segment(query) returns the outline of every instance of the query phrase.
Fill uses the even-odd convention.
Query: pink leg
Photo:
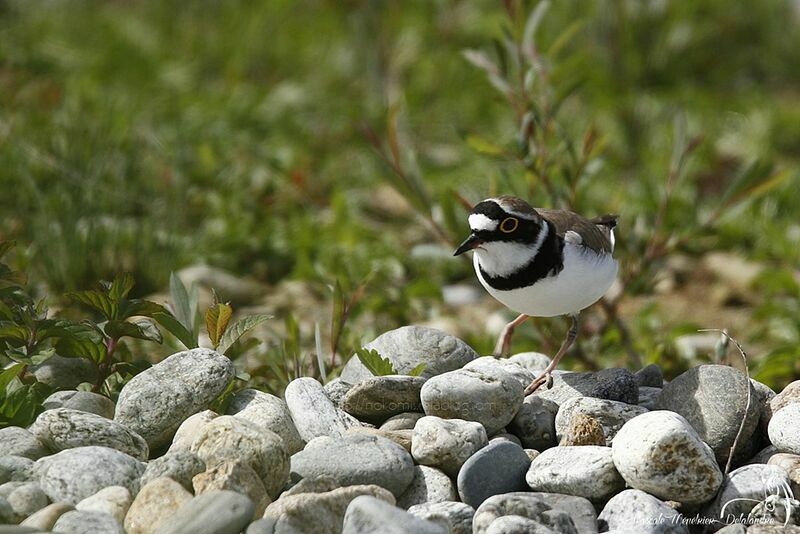
[[[560,360],[571,346],[577,337],[578,327],[578,314],[571,315],[572,323],[566,337],[559,350],[548,366],[525,390],[524,394],[526,396],[534,392],[545,383],[552,380],[551,372],[556,368]]]
[[[510,352],[511,338],[515,328],[529,318],[529,315],[522,314],[505,326],[499,337],[494,350],[494,357],[501,357],[508,356],[509,350]]]

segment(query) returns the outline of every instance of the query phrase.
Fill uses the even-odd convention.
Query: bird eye
[[[514,232],[517,228],[519,223],[518,219],[512,217],[508,217],[501,222],[499,229],[504,233],[510,233]]]

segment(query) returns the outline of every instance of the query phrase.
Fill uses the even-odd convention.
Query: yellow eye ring
[[[519,223],[518,219],[512,217],[508,217],[502,221],[499,227],[500,231],[504,233],[510,233],[514,232],[517,228]]]

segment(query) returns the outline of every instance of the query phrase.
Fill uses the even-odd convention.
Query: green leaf
[[[30,339],[31,333],[29,329],[12,323],[13,324],[0,324],[0,339],[15,341],[25,343]]]
[[[23,363],[15,363],[0,372],[0,395],[4,392],[11,381],[16,377],[25,369],[26,365]]]
[[[196,337],[179,322],[170,312],[163,308],[163,311],[152,314],[152,318],[179,340],[187,349],[190,349],[198,347],[198,343]]]
[[[481,154],[495,156],[503,155],[505,151],[503,147],[492,142],[476,134],[471,134],[466,137],[466,142],[469,147]]]
[[[38,365],[50,359],[55,353],[55,348],[48,348],[35,353],[29,356],[24,354],[18,355],[14,353],[9,353],[8,357],[14,361],[28,365]]]
[[[129,273],[125,273],[116,276],[110,286],[108,292],[109,297],[113,302],[118,303],[125,299],[135,284],[133,276]]]
[[[64,328],[69,334],[59,339],[55,347],[57,353],[62,356],[67,357],[80,357],[87,358],[97,363],[102,362],[105,358],[107,354],[107,349],[102,333],[97,330],[97,326],[89,323],[77,323]]]
[[[522,45],[523,49],[527,51],[532,51],[534,48],[534,42],[535,36],[543,18],[550,6],[550,2],[547,0],[543,0],[531,11],[526,22],[523,34]]]
[[[273,318],[273,316],[264,314],[256,314],[245,317],[238,321],[232,326],[226,330],[220,341],[220,343],[216,350],[224,355],[230,347],[243,335],[255,327],[264,322]]]
[[[374,349],[369,349],[361,348],[356,352],[357,356],[364,366],[375,376],[393,375],[397,374],[390,360],[382,357],[379,352]]]
[[[420,363],[411,370],[408,374],[410,376],[419,376],[425,371],[427,364],[425,363]]]
[[[228,303],[217,303],[209,308],[205,315],[206,323],[208,334],[214,348],[218,347],[223,336],[227,328],[233,313],[233,309]]]
[[[113,301],[106,293],[96,290],[88,290],[77,292],[69,292],[65,295],[71,299],[84,305],[102,314],[106,320],[110,320],[115,319],[118,311],[118,303]]]
[[[16,246],[16,241],[11,240],[13,241],[0,241],[0,259],[10,250]]]
[[[153,314],[166,311],[165,307],[157,303],[142,299],[132,299],[127,302],[120,314],[120,319],[126,319],[133,316],[153,317]]]
[[[12,287],[20,287],[24,286],[27,282],[27,275],[20,271],[16,271],[8,270],[0,276],[0,289]]]
[[[178,276],[173,271],[170,276],[170,298],[175,317],[188,331],[192,332],[195,321],[195,311],[192,310],[189,294],[186,288]]]
[[[129,337],[146,340],[154,341],[160,344],[163,340],[161,333],[153,321],[145,318],[141,318],[133,321],[125,321],[117,320],[107,322],[104,327],[104,331],[110,338],[117,339],[124,337]]]

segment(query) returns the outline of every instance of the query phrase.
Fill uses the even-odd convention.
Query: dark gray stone
[[[662,388],[663,386],[663,375],[660,368],[654,364],[650,364],[634,373],[634,378],[638,387],[644,386]]]
[[[659,396],[661,395],[662,389],[648,386],[639,386],[639,398],[638,405],[649,410],[655,410]]]
[[[249,498],[236,492],[227,490],[215,490],[197,496],[182,505],[175,515],[163,522],[159,527],[159,534],[239,534],[252,521],[255,510],[255,506]]]
[[[475,508],[479,507],[488,497],[499,494],[527,490],[525,477],[531,462],[527,455],[521,447],[511,442],[498,441],[487,445],[477,452],[466,461],[459,472],[457,482],[458,491],[461,501]]]
[[[584,396],[619,401],[634,405],[638,404],[638,387],[632,373],[626,369],[612,368],[594,372],[568,373],[553,374],[553,386],[549,389],[542,387],[533,394],[560,404],[571,398]]]
[[[698,433],[701,439],[713,449],[718,462],[724,465],[745,414],[748,392],[749,388],[753,400],[750,405],[739,442],[742,449],[743,459],[751,456],[755,451],[753,446],[744,448],[745,444],[758,445],[752,443],[751,439],[758,423],[760,412],[755,390],[742,372],[731,367],[719,365],[704,365],[687,370],[665,386],[656,404],[657,410],[668,410],[678,413],[686,419]]]
[[[555,418],[559,409],[559,404],[534,394],[527,396],[507,428],[512,433],[518,437],[525,448],[532,448],[540,451],[556,445],[557,441],[555,426]]]
[[[74,390],[82,383],[95,383],[98,377],[95,365],[85,358],[71,357],[64,357],[55,355],[39,365],[31,366],[29,370],[37,380],[57,390]]]
[[[43,405],[46,410],[58,408],[65,408],[87,412],[102,416],[108,419],[113,419],[115,410],[115,405],[113,401],[102,395],[96,393],[85,391],[68,390],[64,391],[58,391],[49,396],[44,402]]]
[[[350,503],[345,514],[342,530],[342,534],[372,534],[379,532],[386,534],[446,534],[447,532],[441,525],[421,519],[403,510],[384,501],[368,495],[364,495],[356,498]]]
[[[420,392],[427,379],[420,377],[392,375],[388,376],[378,376],[366,379],[350,389],[344,397],[341,405],[342,409],[361,420],[378,424],[392,416],[407,412],[415,412],[422,411],[422,404],[420,398]]]
[[[373,349],[391,361],[396,371],[401,374],[409,374],[418,364],[425,363],[426,367],[421,376],[427,378],[463,367],[466,363],[478,357],[474,350],[461,340],[442,331],[420,326],[406,326],[385,333],[366,345],[365,349]],[[355,356],[350,358],[341,373],[341,379],[354,384],[373,376],[371,372]]]

